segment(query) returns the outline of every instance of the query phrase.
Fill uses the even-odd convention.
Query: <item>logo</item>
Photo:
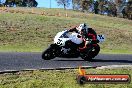
[[[119,84],[124,83],[130,83],[131,80],[130,75],[126,74],[86,74],[86,72],[83,68],[82,70],[80,66],[79,68],[79,75],[77,77],[77,81],[79,84],[92,83],[99,83],[97,84],[102,83],[110,83],[108,84],[115,83],[113,84],[117,83],[121,83]]]

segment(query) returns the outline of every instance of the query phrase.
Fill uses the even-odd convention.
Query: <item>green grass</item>
[[[74,25],[76,25],[82,23],[88,23],[90,27],[94,28],[97,32],[99,34],[103,34],[106,36],[106,40],[104,43],[100,44],[101,48],[101,53],[127,53],[132,54],[132,21],[120,18],[110,17],[98,15],[83,13],[75,11],[59,9],[52,9],[38,8],[34,8],[34,10],[33,11],[38,14],[31,14],[32,8],[6,8],[10,11],[19,11],[19,13],[11,13],[7,12],[3,13],[0,13],[0,51],[25,52],[41,52],[45,49],[52,43],[53,43],[53,39],[57,32],[68,28]],[[42,13],[43,11],[46,15],[38,15]],[[59,16],[56,14],[60,13],[61,15]],[[68,15],[68,17],[66,17],[66,12]]]
[[[132,83],[128,84],[87,84],[80,86],[82,85],[77,84],[76,78],[79,73],[78,74],[78,70],[49,70],[45,71],[27,71],[16,73],[4,74],[0,74],[0,88],[130,88],[132,87]],[[131,77],[132,75],[132,70],[128,69],[112,69],[114,70],[106,69],[102,70],[96,69],[87,69],[86,72],[88,74],[130,74]]]
[[[126,49],[122,50],[121,49],[119,50],[114,50],[116,49],[111,50],[107,49],[104,49],[100,51],[100,53],[107,54],[132,54],[132,51],[128,50],[124,50]]]
[[[98,34],[105,34],[106,36],[106,40],[104,43],[100,44],[101,48],[101,53],[110,53],[114,54],[116,53],[120,54],[123,53],[128,54],[132,54],[132,21],[120,18],[110,17],[98,15],[96,15],[88,13],[88,14],[75,11],[59,9],[34,8],[34,12],[38,14],[31,14],[32,8],[8,8],[9,11],[13,10],[18,11],[19,9],[19,13],[0,13],[0,52],[9,52],[7,51],[14,52],[41,52],[45,49],[52,43],[53,43],[53,39],[56,33],[60,31],[70,27],[84,22],[89,24],[90,26],[96,30]],[[76,77],[78,74],[78,70],[66,70],[60,71],[50,70],[48,71],[32,71],[7,74],[0,74],[0,88],[132,88],[132,83],[130,84],[87,84],[83,86],[80,86],[76,81]],[[117,69],[113,70],[107,69],[102,70],[92,69],[87,69],[87,73],[90,74],[130,74],[132,77],[132,70],[128,69]],[[45,12],[46,16],[44,15],[37,15],[43,12]],[[58,13],[62,14],[60,15],[62,16],[57,16]],[[66,12],[68,15],[68,17],[65,17]],[[21,13],[24,12],[26,13]]]

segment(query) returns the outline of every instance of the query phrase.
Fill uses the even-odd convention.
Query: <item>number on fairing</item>
[[[59,38],[57,44],[60,45],[62,45],[62,40],[60,39]]]

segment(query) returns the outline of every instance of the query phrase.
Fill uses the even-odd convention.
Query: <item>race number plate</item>
[[[98,38],[99,42],[104,42],[105,40],[105,35],[97,35],[97,40]]]

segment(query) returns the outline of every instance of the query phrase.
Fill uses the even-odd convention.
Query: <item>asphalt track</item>
[[[57,68],[70,67],[75,68],[73,67],[84,66],[96,67],[98,66],[115,65],[132,65],[132,55],[115,54],[100,54],[93,59],[95,60],[91,62],[85,61],[80,58],[57,58],[50,60],[45,60],[41,59],[41,53],[30,53],[8,52],[10,53],[1,52],[0,55],[0,71],[17,70],[21,71],[19,70],[32,69],[44,69]]]

